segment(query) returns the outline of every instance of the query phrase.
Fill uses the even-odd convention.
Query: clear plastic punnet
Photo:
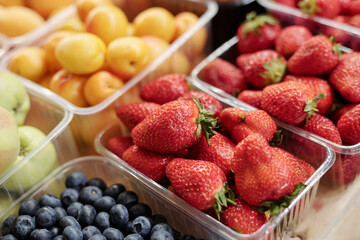
[[[296,133],[282,127],[281,122],[277,129],[281,129],[283,134],[283,140],[280,147],[301,158],[310,163],[315,167],[316,171],[306,183],[307,187],[296,197],[288,208],[283,209],[280,214],[274,217],[264,225],[257,231],[251,234],[240,234],[227,227],[217,220],[191,206],[162,185],[148,178],[109,150],[107,144],[112,137],[126,136],[130,136],[130,132],[119,119],[114,119],[112,123],[105,127],[95,139],[95,147],[97,152],[112,159],[132,173],[136,178],[143,179],[147,179],[147,184],[161,195],[166,196],[181,212],[192,216],[192,220],[188,222],[184,223],[188,229],[191,229],[191,233],[201,238],[209,239],[287,239],[292,235],[293,231],[298,224],[301,216],[306,215],[312,204],[315,198],[319,182],[321,178],[328,170],[332,166],[334,159],[333,151],[324,144],[313,140],[305,133]],[[139,92],[142,86],[153,79],[151,77],[143,79],[133,86],[116,100],[109,110],[115,115],[115,110],[118,105],[136,102],[141,102]],[[200,84],[189,77],[188,81],[193,90],[205,92],[215,97],[222,103],[223,107],[235,106],[229,98],[225,98],[209,91]],[[253,108],[237,105],[236,107],[246,110],[253,110]],[[313,155],[315,150],[316,156]]]

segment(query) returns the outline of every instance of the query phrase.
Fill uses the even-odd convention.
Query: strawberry
[[[311,32],[307,28],[303,26],[293,25],[294,26],[290,26],[283,28],[277,37],[275,41],[275,48],[278,53],[286,57],[290,57],[302,44],[313,36]]]
[[[267,218],[265,214],[255,209],[250,206],[245,202],[239,199],[235,199],[236,206],[229,206],[224,212],[221,216],[221,222],[225,225],[238,232],[242,234],[249,234],[255,232],[263,225],[267,222]]]
[[[351,35],[345,31],[339,28],[330,26],[324,26],[322,33],[329,37],[334,36],[336,42],[341,44],[343,45],[347,45],[351,38]],[[350,17],[349,16],[339,15],[332,19],[333,21],[341,23],[346,24],[350,21]]]
[[[342,60],[340,62],[332,72],[329,78],[330,82],[339,93],[346,99],[351,102],[360,102],[360,79],[359,81],[360,73],[360,55],[354,55],[353,57],[349,57]]]
[[[247,85],[242,72],[239,68],[229,62],[220,58],[216,58],[206,66],[204,68],[202,72],[204,80],[208,83],[232,95],[247,88]]]
[[[275,0],[275,2],[291,7],[296,8],[297,6],[297,0]]]
[[[307,76],[300,76],[288,75],[284,77],[283,82],[290,81],[295,81],[303,83],[313,90],[313,92],[317,95],[321,93],[325,94],[324,95],[324,98],[318,100],[317,105],[318,113],[325,115],[332,106],[334,102],[334,92],[331,86],[328,81],[322,79],[317,77]]]
[[[235,144],[232,140],[218,132],[213,136],[213,137],[209,139],[209,145],[206,141],[204,135],[199,142],[189,149],[189,155],[191,159],[195,159],[213,162],[220,167],[227,177],[230,177],[230,164],[234,154]]]
[[[341,8],[340,14],[349,14],[350,12],[350,6],[353,1],[354,3],[354,0],[338,0],[340,4]]]
[[[332,114],[331,119],[335,124],[336,124],[341,116],[352,109],[358,104],[356,103],[349,103],[347,104],[342,106],[336,109],[334,113]]]
[[[314,16],[314,15],[326,18],[330,18],[331,19],[339,15],[341,10],[341,6],[338,0],[303,0],[298,3],[298,5],[302,12],[303,12],[310,15],[310,16]]]
[[[348,7],[349,9],[349,11],[351,15],[355,15],[360,14],[360,0],[355,0],[351,1],[351,2]]]
[[[335,173],[334,180],[335,180],[337,184],[342,184],[347,185],[353,182],[354,180],[358,175],[360,171],[360,159],[359,155],[355,154],[353,155],[343,155],[342,157],[339,165],[334,165],[335,169]]]
[[[140,103],[134,103],[119,105],[116,109],[116,114],[117,116],[122,122],[130,131],[148,115],[160,106],[159,104],[150,102],[144,102]]]
[[[343,142],[352,145],[354,145],[360,142],[360,104],[359,104],[352,109],[341,116],[336,125],[340,133]]]
[[[177,99],[189,91],[189,87],[187,84],[186,78],[180,74],[167,74],[153,81],[148,83],[141,87],[140,92],[140,97],[145,101],[154,102],[159,104],[163,104]]]
[[[286,70],[286,62],[285,58],[280,55],[275,51],[270,49],[262,50],[253,53],[243,54],[236,58],[236,62],[237,64],[243,72],[247,83],[257,89],[261,89],[268,85],[280,82]]]
[[[151,179],[157,182],[163,181],[166,177],[165,171],[166,167],[173,158],[171,155],[161,154],[148,151],[142,149],[135,145],[134,144],[123,153],[123,160],[136,169]]]
[[[327,74],[336,66],[339,61],[340,52],[338,48],[338,44],[333,44],[333,39],[330,40],[322,35],[318,35],[311,38],[301,45],[298,49],[289,59],[287,63],[287,66],[290,73],[296,75],[314,75],[314,76]]]
[[[306,120],[310,116],[315,114],[319,111],[316,108],[318,98],[324,97],[321,95],[315,96],[314,92],[308,87],[304,83],[292,81],[288,81],[268,86],[263,90],[263,95],[261,103],[261,108],[267,112],[274,117],[286,123],[293,125],[297,125]]]
[[[342,54],[340,60],[340,62],[346,59],[350,59],[357,56],[360,56],[360,52],[353,51],[355,52],[350,52]]]
[[[179,100],[190,100],[194,98],[194,97],[200,99],[205,109],[210,112],[212,111],[214,112],[212,116],[211,117],[215,118],[219,116],[221,111],[222,111],[222,106],[219,100],[212,96],[204,92],[196,91],[190,91],[190,92],[179,98]]]
[[[251,53],[259,50],[271,48],[273,47],[275,39],[280,31],[281,27],[278,21],[274,18],[269,15],[258,15],[257,17],[255,12],[252,12],[246,15],[246,21],[239,26],[237,30],[236,35],[238,38],[237,48],[240,53]]]
[[[342,143],[341,137],[339,131],[332,121],[329,119],[319,114],[316,115],[312,116],[311,116],[307,123],[301,125],[300,127],[308,131],[326,139],[337,144],[341,145]]]
[[[209,161],[175,158],[166,166],[166,175],[170,181],[176,192],[180,197],[194,207],[202,211],[214,208],[218,216],[223,206],[227,207],[227,202],[235,204],[233,194],[229,194],[230,199],[227,197],[229,190],[224,172],[215,164]]]
[[[120,158],[122,158],[123,153],[131,146],[133,145],[133,142],[132,137],[126,136],[122,137],[113,137],[109,139],[107,145],[109,150]]]
[[[256,108],[260,108],[261,107],[262,91],[260,90],[245,90],[241,92],[240,92],[238,96],[237,97],[239,100],[251,105]]]
[[[132,130],[132,135],[135,145],[136,145],[150,151],[165,153],[175,153],[190,147],[199,141],[201,136],[204,134],[207,140],[214,134],[213,129],[217,126],[217,121],[210,117],[213,113],[206,111],[199,99],[194,99],[192,100],[178,100],[172,101],[161,106],[150,114]]]

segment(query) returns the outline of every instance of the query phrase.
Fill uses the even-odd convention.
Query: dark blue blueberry
[[[68,215],[67,214],[67,213],[65,209],[61,207],[55,207],[54,209],[56,213],[56,223],[59,223],[62,218]]]
[[[52,236],[50,231],[46,229],[35,229],[30,235],[30,239],[33,240],[52,240],[53,237]]]
[[[11,217],[7,217],[2,224],[1,229],[2,236],[4,236],[11,233],[11,226],[13,222],[16,218],[13,216],[9,216]]]
[[[106,196],[110,196],[114,198],[115,199],[117,199],[118,195],[122,192],[126,191],[126,189],[124,185],[122,184],[114,184],[110,186],[104,191],[104,195]]]
[[[56,226],[54,226],[49,229],[49,230],[52,235],[52,237],[54,237],[60,234],[60,228]]]
[[[155,225],[154,225],[151,230],[151,234],[152,233],[159,230],[163,230],[169,232],[172,236],[173,234],[173,229],[169,224],[165,223],[160,223]]]
[[[105,191],[107,189],[107,185],[106,184],[102,179],[98,178],[93,178],[89,180],[88,180],[85,185],[86,186],[95,186],[99,188],[103,191]]]
[[[106,237],[101,234],[97,234],[93,236],[88,240],[107,240]]]
[[[35,216],[36,212],[40,207],[38,203],[35,199],[27,199],[29,200],[25,200],[20,206],[18,213],[18,215],[24,215]]]
[[[109,196],[103,196],[95,201],[93,205],[97,211],[98,212],[109,212],[112,206],[114,206],[116,203],[115,199]]]
[[[188,234],[186,234],[182,236],[181,235],[180,240],[195,240],[197,239],[193,236]]]
[[[11,232],[16,238],[21,239],[27,239],[29,238],[31,233],[36,227],[34,219],[31,216],[27,215],[19,215],[12,223],[11,228]]]
[[[124,240],[144,240],[144,239],[141,235],[134,233],[132,234],[130,234],[125,237]]]
[[[84,204],[88,204],[92,205],[96,200],[102,197],[102,193],[101,189],[95,186],[87,186],[80,190],[79,197],[79,201],[83,203]]]
[[[167,221],[166,217],[161,214],[155,214],[151,216],[150,219],[152,223],[152,225],[155,225],[159,223],[167,223]]]
[[[87,176],[83,173],[78,171],[75,171],[71,173],[66,177],[65,184],[67,188],[72,188],[76,189],[80,191],[85,185],[87,180],[86,177]]]
[[[143,203],[136,203],[136,204],[130,207],[129,210],[129,216],[130,220],[132,220],[139,216],[145,216],[150,218],[152,214],[152,210],[151,209],[147,204]]]
[[[60,199],[50,194],[43,194],[39,200],[39,203],[40,207],[48,206],[53,208],[58,207],[62,207],[62,205]]]
[[[71,226],[75,227],[79,229],[81,229],[81,227],[77,220],[74,217],[70,216],[66,216],[60,221],[59,226],[61,230],[62,228],[62,230],[69,226]]]
[[[0,240],[18,240],[15,236],[11,234],[7,234],[7,235],[1,237]]]
[[[170,232],[169,234],[169,232],[162,229],[159,229],[159,230],[152,232],[150,239],[151,240],[174,240],[174,238]]]
[[[67,226],[63,231],[63,237],[67,240],[81,240],[83,239],[83,235],[80,229],[77,228],[72,226]]]
[[[95,208],[91,205],[90,205],[87,204],[80,208],[80,209],[78,213],[78,217],[77,219],[81,226],[85,227],[86,226],[91,225],[94,221],[96,216],[96,212]]]
[[[110,227],[110,215],[106,212],[101,212],[97,214],[94,221],[94,225],[98,228],[99,228],[100,231],[104,231],[106,229]]]
[[[73,188],[65,188],[67,189],[63,190],[60,196],[60,199],[65,209],[66,208],[72,203],[78,201],[79,195],[79,191]]]
[[[43,206],[45,207],[41,207],[36,213],[35,218],[37,226],[39,226],[42,228],[49,228],[53,226],[56,222],[56,212],[53,208],[48,206]]]
[[[129,217],[128,210],[124,205],[120,204],[115,204],[110,210],[110,221],[111,225],[119,229],[125,226],[129,220]]]
[[[66,240],[63,235],[58,235],[54,237],[53,240]]]
[[[116,200],[116,203],[121,204],[129,208],[137,203],[138,203],[138,197],[136,193],[132,191],[126,191],[121,193],[120,193]]]
[[[132,221],[132,225],[133,233],[137,233],[144,237],[144,238],[150,234],[151,230],[151,222],[149,218],[144,216],[139,216]]]
[[[97,227],[93,226],[88,226],[82,229],[83,239],[83,240],[87,240],[91,237],[96,234],[101,234],[101,232]]]
[[[66,210],[67,214],[67,215],[72,216],[75,218],[76,218],[78,217],[78,213],[81,208],[83,205],[82,203],[78,202],[73,202],[73,204],[72,202]]]
[[[133,233],[133,231],[132,226],[133,228],[132,222],[130,219],[127,224],[121,229],[123,232],[125,236]]]
[[[123,240],[124,238],[124,237],[123,233],[119,230],[115,228],[109,227],[111,228],[108,228],[103,231],[103,235],[105,236],[107,240]]]

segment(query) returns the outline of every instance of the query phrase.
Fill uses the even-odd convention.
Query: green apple
[[[23,125],[30,108],[30,99],[25,88],[22,84],[19,78],[15,75],[9,72],[4,71],[0,71],[0,106],[4,108],[11,113],[14,117],[18,125],[19,126]]]
[[[58,166],[57,155],[56,150],[53,143],[49,142],[38,151],[31,159],[27,159],[27,163],[21,163],[25,156],[31,152],[35,148],[47,137],[42,131],[37,128],[30,126],[21,126],[18,128],[20,139],[20,150],[19,155],[14,165],[18,164],[22,165],[15,172],[7,181],[4,186],[10,191],[21,192],[25,191],[39,182]]]
[[[0,223],[2,223],[8,215],[9,216],[14,216],[18,215],[18,211],[20,204],[14,204],[15,198],[7,193],[3,192],[0,192]],[[8,208],[12,205],[14,205],[10,208]],[[6,213],[5,211],[6,209]]]
[[[20,145],[20,141],[19,137],[17,124],[13,116],[4,108],[0,107],[0,177],[15,161],[19,153]]]

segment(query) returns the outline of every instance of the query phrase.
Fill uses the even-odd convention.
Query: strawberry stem
[[[306,125],[312,115],[316,115],[318,111],[317,106],[317,102],[319,99],[323,99],[325,97],[324,93],[319,93],[314,99],[308,100],[307,99],[306,104],[303,111],[308,114],[308,115],[305,121],[305,123]]]
[[[277,60],[271,59],[270,63],[266,62],[263,63],[263,67],[266,71],[263,72],[258,75],[260,76],[267,79],[268,80],[264,82],[264,86],[275,83],[279,83],[282,80],[286,70],[286,63],[282,63],[282,61],[280,57],[277,57]]]
[[[340,49],[341,45],[342,46],[340,43],[336,43],[336,35],[335,37],[334,35],[329,38],[329,39],[333,45],[333,49],[332,47],[333,52],[337,54],[339,58],[341,57],[342,53]]]
[[[266,25],[264,24],[274,25],[278,23],[278,21],[273,17],[267,14],[257,15],[256,12],[252,11],[246,15],[246,19],[242,34],[246,35],[250,32],[253,32],[258,35],[261,35],[259,31],[259,29],[260,27]]]
[[[229,205],[226,203],[229,203],[233,205],[237,205],[235,201],[235,195],[232,191],[228,186],[227,182],[224,182],[221,188],[221,190],[214,195],[215,202],[214,205],[214,209],[216,214],[218,218],[219,221],[220,219],[220,213],[222,213],[222,207],[226,207]]]
[[[299,2],[298,5],[302,12],[303,12],[311,16],[313,16],[317,13],[322,11],[322,9],[318,6],[317,5],[317,0],[303,0]]]

